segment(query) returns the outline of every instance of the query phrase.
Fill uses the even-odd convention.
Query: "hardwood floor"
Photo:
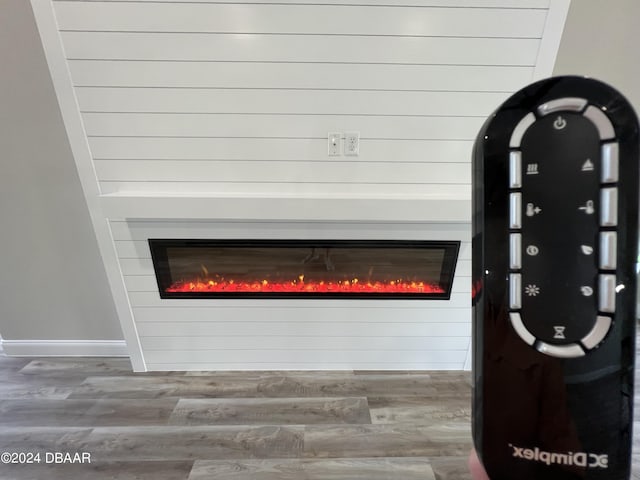
[[[209,373],[184,372],[133,374],[127,359],[80,359],[64,358],[30,359],[0,357],[0,452],[41,452],[41,463],[28,465],[0,464],[0,479],[161,479],[282,480],[346,479],[467,480],[466,457],[470,448],[470,376],[468,372],[231,372]],[[90,454],[91,463],[52,464],[56,452],[73,454]]]
[[[466,372],[182,372],[133,374],[127,359],[57,358],[37,359],[0,357],[0,452],[40,452],[40,464],[0,464],[0,479],[39,479],[303,480],[398,480],[469,480],[465,462],[471,445],[470,430],[470,374]],[[58,451],[58,461],[65,452],[80,463],[52,463]]]

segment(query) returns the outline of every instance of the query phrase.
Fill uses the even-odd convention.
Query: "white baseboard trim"
[[[63,356],[67,357],[74,356],[101,357],[130,357],[125,340],[106,340],[102,341],[90,340],[12,340],[2,339],[0,347],[4,350],[4,354],[8,356],[32,356],[36,357],[43,356]]]

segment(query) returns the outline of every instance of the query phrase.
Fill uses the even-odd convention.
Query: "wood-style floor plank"
[[[210,372],[206,375],[184,375],[88,376],[81,385],[76,385],[68,398],[161,398],[165,397],[208,398],[277,398],[351,396],[363,396],[365,389],[364,383],[352,374],[339,372],[297,373],[293,372],[281,373],[239,373],[215,375]]]
[[[20,375],[14,372],[4,372],[0,377],[0,399],[66,399],[74,390],[79,384],[80,380],[72,380],[66,379],[62,382],[57,379],[44,379],[25,376]]]
[[[366,397],[330,398],[323,398],[259,398],[227,399],[180,399],[169,420],[170,425],[294,425],[317,424],[351,424],[372,423]]]
[[[78,451],[74,448],[68,449],[92,434],[92,428],[72,427],[33,427],[14,426],[0,428],[0,451],[5,452],[44,452]]]
[[[469,398],[471,383],[470,372],[450,372],[408,373],[389,372],[383,373],[356,373],[356,378],[361,382],[366,396],[371,397],[381,397],[388,396],[392,397],[405,396],[429,396],[434,397],[460,395]]]
[[[114,461],[141,461],[258,458],[294,458],[302,456],[304,437],[304,427],[290,426],[162,426],[155,427],[139,426],[129,427],[96,427],[87,435],[68,445],[69,450],[91,452],[96,458]]]
[[[466,480],[466,457],[471,444],[469,427],[470,377],[469,372],[392,372],[350,371],[278,372],[174,372],[132,373],[128,359],[57,358],[15,359],[0,357],[0,448],[13,452],[90,452],[91,465],[0,465],[0,478],[128,479],[168,478],[196,480],[201,478],[318,479],[392,478],[442,480]]]
[[[428,458],[412,457],[401,457],[399,458],[346,458],[317,460],[313,459],[270,460],[220,461],[196,461],[189,480],[208,480],[214,478],[218,480],[319,480],[387,480],[391,479],[412,480],[436,480]]]
[[[26,362],[23,368],[19,369],[19,373],[23,375],[36,375],[40,378],[49,377],[64,377],[68,378],[77,375],[84,377],[92,375],[129,375],[132,369],[130,360],[127,358],[115,358],[56,357],[52,358],[40,358]]]
[[[415,395],[417,396],[403,396],[369,397],[368,402],[372,423],[377,424],[410,423],[416,424],[423,423],[441,423],[445,421],[462,421],[471,422],[471,406],[468,395],[456,396],[441,395],[425,396]]]
[[[429,425],[395,424],[327,426],[305,426],[304,457],[309,458],[369,457],[462,456],[469,453],[471,446],[471,434],[469,422],[449,423]]]
[[[89,464],[54,464],[4,465],[0,467],[0,480],[126,480],[188,480],[194,463],[190,461],[151,461],[115,462],[93,461]]]
[[[127,358],[9,358],[0,356],[0,452],[89,452],[92,464],[64,464],[0,465],[0,480],[45,479],[201,480],[211,478],[226,480],[316,480],[387,479],[470,480],[466,461],[471,445],[470,421],[471,383],[470,372],[382,372],[378,371],[304,372],[174,372],[132,373]],[[640,479],[640,422],[635,422],[633,477]],[[636,396],[636,405],[640,407],[640,396]]]

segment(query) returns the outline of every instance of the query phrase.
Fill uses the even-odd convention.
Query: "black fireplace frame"
[[[159,292],[161,299],[246,299],[250,298],[269,299],[307,299],[311,298],[334,299],[377,299],[386,300],[393,299],[446,300],[450,299],[461,241],[397,240],[358,240],[258,239],[148,239],[149,246]],[[167,250],[174,247],[264,247],[275,247],[334,248],[424,248],[429,249],[438,248],[445,249],[439,284],[444,293],[399,293],[317,292],[166,292],[171,283]]]

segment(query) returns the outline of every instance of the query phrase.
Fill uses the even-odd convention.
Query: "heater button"
[[[543,342],[538,342],[536,345],[536,349],[541,352],[551,356],[562,358],[572,358],[584,356],[585,354],[584,350],[577,344],[557,345],[553,345]]]
[[[588,102],[586,99],[574,97],[565,97],[550,101],[539,106],[537,110],[539,115],[541,116],[560,111],[573,111],[580,112],[584,109]]]
[[[510,309],[521,309],[521,274],[511,274],[510,277],[509,284],[510,288],[509,292],[510,302]]]
[[[619,177],[619,148],[618,143],[607,143],[602,145],[601,150],[602,163],[601,176],[601,183],[613,183],[618,181]]]
[[[598,304],[600,312],[615,313],[615,302],[616,292],[615,290],[616,276],[611,274],[601,274],[598,281],[599,293],[599,300]]]
[[[509,184],[510,188],[520,188],[522,185],[522,169],[521,152],[517,151],[511,151],[509,160],[510,168]]]
[[[512,233],[514,234],[510,234],[510,269],[515,270],[520,270],[522,263],[521,234],[517,233]]]
[[[608,332],[612,323],[611,318],[606,316],[598,316],[594,327],[586,336],[581,339],[581,343],[588,349],[592,349],[598,345],[604,338]]]
[[[536,121],[536,117],[532,112],[523,117],[520,121],[516,126],[512,133],[509,144],[510,148],[518,148],[520,145],[523,137],[528,128]]]
[[[618,196],[617,188],[603,188],[600,193],[601,204],[600,217],[600,225],[606,227],[617,226]]]
[[[522,225],[522,193],[511,193],[510,196],[510,228],[515,229],[520,229]]]
[[[616,232],[605,231],[600,233],[600,245],[599,268],[605,270],[615,270],[617,267],[617,261],[616,257],[617,253],[617,236]]]
[[[584,116],[590,120],[594,124],[598,131],[600,139],[603,140],[613,139],[615,136],[615,132],[613,126],[607,116],[598,108],[594,106],[590,106],[584,111]]]
[[[536,339],[527,329],[522,321],[520,314],[516,312],[511,312],[510,315],[511,324],[518,335],[529,345],[533,345]]]

